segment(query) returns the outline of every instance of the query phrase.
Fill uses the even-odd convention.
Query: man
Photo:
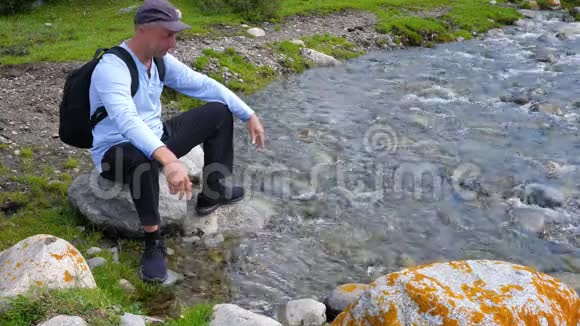
[[[95,165],[103,177],[110,180],[128,183],[137,212],[145,232],[145,248],[141,261],[141,276],[145,281],[162,282],[167,278],[166,251],[159,231],[160,217],[158,209],[159,197],[159,176],[161,168],[167,179],[170,193],[178,195],[179,199],[190,199],[192,195],[192,186],[185,166],[177,160],[199,144],[203,144],[204,154],[203,186],[198,198],[196,210],[201,215],[209,214],[221,205],[239,202],[244,196],[243,188],[223,185],[223,179],[231,174],[233,166],[233,115],[247,123],[252,142],[259,150],[264,148],[264,131],[259,119],[250,107],[224,86],[212,79],[192,70],[167,52],[176,46],[176,33],[190,27],[180,21],[181,13],[166,0],[146,0],[135,14],[135,32],[132,38],[122,43],[121,47],[130,53],[138,68],[139,88],[135,96],[131,97],[131,76],[127,65],[118,57],[112,54],[105,54],[93,72],[90,89],[91,116],[101,105],[106,108],[108,116],[93,128],[93,145],[91,152]],[[191,110],[162,123],[161,118],[161,107],[160,98],[164,84],[186,95],[208,101],[206,105]],[[164,83],[160,79],[153,57],[163,57],[165,67]]]

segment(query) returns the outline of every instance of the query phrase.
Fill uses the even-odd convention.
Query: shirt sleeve
[[[252,109],[234,93],[226,87],[215,80],[203,74],[196,72],[170,54],[167,54],[164,58],[164,62],[166,66],[165,85],[188,96],[211,102],[219,102],[225,104],[234,115],[243,121],[247,121],[254,113]]]
[[[131,78],[129,70],[125,63],[121,59],[110,54],[103,57],[93,72],[91,81],[94,85],[94,89],[105,107],[109,117],[117,127],[119,132],[150,159],[151,159],[153,152],[164,144],[139,116],[135,104],[131,95]]]

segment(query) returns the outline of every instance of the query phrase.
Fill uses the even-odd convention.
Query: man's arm
[[[108,116],[115,124],[121,134],[125,137],[151,160],[153,152],[164,144],[139,116],[131,94],[131,77],[128,69],[126,65],[121,59],[109,54],[110,55],[104,55],[100,62],[95,69],[92,76],[92,82],[98,95],[106,109]]]
[[[205,101],[212,102],[219,102],[225,104],[235,116],[246,123],[255,112],[235,94],[225,86],[211,78],[195,71],[175,58],[172,54],[168,54],[164,57],[166,68],[165,84],[169,87],[188,96],[198,98]]]

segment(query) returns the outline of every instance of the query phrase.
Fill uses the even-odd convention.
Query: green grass
[[[347,60],[365,54],[357,49],[355,45],[351,43],[344,38],[335,36],[328,34],[322,35],[315,35],[311,37],[302,37],[306,47],[311,48],[334,57],[341,60]],[[299,73],[314,66],[313,63],[303,58],[300,52],[300,46],[294,44],[289,41],[284,41],[267,45],[278,53],[283,55],[283,59],[278,62],[290,73]]]
[[[328,34],[322,35],[315,35],[311,37],[302,38],[308,48],[314,49],[321,52],[332,56],[340,60],[345,60],[357,57],[365,53],[357,50],[356,51],[356,46],[344,38],[335,36]]]
[[[111,253],[105,250],[98,255],[108,260],[104,266],[92,270],[98,289],[71,289],[52,291],[41,289],[40,293],[33,296],[20,296],[10,300],[11,310],[0,315],[0,325],[28,325],[35,324],[55,315],[62,314],[81,316],[91,325],[108,325],[117,324],[120,317],[126,312],[148,315],[150,301],[172,294],[173,289],[165,289],[142,282],[136,275],[141,247],[141,243],[136,241],[126,241],[119,244],[119,263],[113,263]],[[84,219],[69,203],[66,193],[73,178],[67,173],[55,174],[53,168],[35,164],[35,156],[31,148],[31,155],[17,157],[16,166],[7,167],[4,162],[0,162],[0,185],[10,181],[15,187],[10,191],[4,191],[0,193],[0,243],[0,251],[5,250],[21,240],[37,234],[50,234],[74,243],[75,247],[84,254],[89,247],[98,246],[103,234],[91,228],[82,232],[76,227],[85,224]],[[181,312],[186,318],[167,322],[166,325],[208,325],[207,317],[212,305],[202,305],[189,308]],[[134,294],[127,293],[119,287],[118,282],[122,278],[126,279],[137,288]],[[11,210],[4,209],[12,206]]]
[[[229,48],[222,52],[207,48],[203,50],[202,55],[196,59],[193,65],[197,70],[203,71],[212,60],[219,64],[221,70],[217,73],[209,73],[209,76],[222,83],[232,90],[248,94],[252,94],[274,80],[277,75],[269,66],[256,66],[237,53],[235,49]],[[222,73],[227,70],[235,76],[224,80]]]
[[[282,67],[291,73],[299,73],[305,70],[314,66],[314,64],[310,61],[305,59],[300,53],[300,46],[294,44],[289,41],[285,41],[281,42],[274,43],[269,45],[274,51],[284,56],[283,60],[278,60]]]
[[[73,169],[78,167],[79,165],[79,160],[71,157],[72,158],[68,158],[64,165],[64,168],[67,169]]]
[[[97,47],[110,47],[131,36],[133,31],[132,20],[134,13],[119,13],[119,9],[134,5],[139,5],[141,1],[131,0],[62,0],[54,4],[45,5],[34,10],[30,13],[0,17],[0,64],[13,64],[44,61],[87,61],[93,54]],[[490,5],[488,0],[354,0],[283,0],[280,12],[280,17],[298,14],[328,13],[346,9],[371,11],[379,17],[377,29],[386,32],[393,32],[412,44],[420,44],[423,40],[450,41],[459,29],[469,32],[481,32],[516,20],[519,16],[513,9]],[[174,0],[173,2],[183,13],[183,20],[192,26],[192,30],[184,32],[180,37],[186,37],[194,33],[211,33],[215,24],[235,25],[242,22],[243,18],[229,12],[206,15],[190,0]],[[425,17],[429,10],[442,11],[441,17]]]

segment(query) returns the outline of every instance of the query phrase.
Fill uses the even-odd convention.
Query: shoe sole
[[[200,216],[204,216],[208,215],[212,213],[220,207],[222,206],[226,206],[235,204],[243,200],[245,196],[245,193],[244,195],[234,200],[232,200],[217,204],[208,208],[201,209],[201,211],[197,206],[196,209],[196,213]]]
[[[167,275],[163,278],[162,279],[158,278],[149,278],[144,275],[142,269],[139,269],[140,278],[145,282],[149,283],[160,284],[161,284],[166,281],[168,277],[168,273],[165,274]]]

